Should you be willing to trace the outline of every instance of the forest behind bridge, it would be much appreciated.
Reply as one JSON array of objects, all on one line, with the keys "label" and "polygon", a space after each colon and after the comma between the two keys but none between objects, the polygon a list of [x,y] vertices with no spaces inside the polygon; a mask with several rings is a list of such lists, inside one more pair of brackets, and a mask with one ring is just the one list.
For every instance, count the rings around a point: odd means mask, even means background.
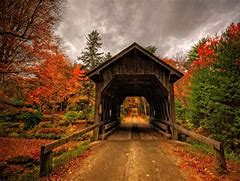
[{"label": "forest behind bridge", "polygon": [[[0,152],[5,154],[0,154],[0,167],[1,177],[6,178],[13,175],[19,176],[31,174],[31,170],[38,169],[40,145],[59,139],[76,132],[92,124],[94,119],[95,85],[86,75],[87,72],[111,58],[111,52],[101,52],[102,42],[101,35],[96,29],[86,34],[86,44],[84,49],[80,50],[74,62],[70,60],[61,44],[61,39],[54,31],[62,17],[62,13],[67,6],[65,1],[45,1],[41,0],[27,1],[4,1],[0,3],[1,18],[0,41],[0,62],[1,85],[0,92]],[[211,36],[203,37],[186,52],[169,57],[163,57],[156,53],[157,47],[153,45],[145,45],[146,49],[157,56],[162,60],[184,73],[183,77],[176,83],[174,88],[175,92],[177,123],[186,128],[224,143],[224,146],[229,163],[239,164],[240,140],[240,22],[230,24],[222,33]],[[127,115],[133,107],[138,108],[140,114],[144,117],[148,117],[148,102],[142,97],[127,97],[122,106],[122,115]],[[213,152],[210,148],[196,141],[188,140],[195,148],[209,154]],[[61,148],[59,152],[66,153],[70,148],[79,149],[75,142],[66,147]],[[12,152],[11,143],[17,147],[16,151]],[[21,146],[29,142],[25,148]]]}]

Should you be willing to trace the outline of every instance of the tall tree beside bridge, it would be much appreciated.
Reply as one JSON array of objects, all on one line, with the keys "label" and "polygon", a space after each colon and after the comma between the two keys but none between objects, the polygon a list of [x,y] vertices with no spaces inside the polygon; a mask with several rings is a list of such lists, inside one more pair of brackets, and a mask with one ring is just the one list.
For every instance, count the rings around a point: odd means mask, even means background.
[{"label": "tall tree beside bridge", "polygon": [[193,77],[191,81],[190,107],[192,115],[192,123],[197,127],[202,127],[216,139],[224,142],[233,148],[240,147],[236,140],[240,140],[240,79],[239,81],[240,73],[240,23],[230,25],[226,31],[221,36],[209,37],[203,42],[199,43],[195,49],[197,50],[195,56],[191,64],[191,70],[193,73]]},{"label": "tall tree beside bridge", "polygon": [[104,61],[103,56],[103,52],[99,52],[99,48],[100,49],[102,45],[101,40],[101,38],[97,30],[93,30],[90,34],[88,34],[86,38],[87,40],[86,46],[84,50],[84,51],[81,52],[81,56],[78,57],[78,60],[82,61],[83,65],[84,63],[85,68],[90,70],[93,69],[99,65]]}]

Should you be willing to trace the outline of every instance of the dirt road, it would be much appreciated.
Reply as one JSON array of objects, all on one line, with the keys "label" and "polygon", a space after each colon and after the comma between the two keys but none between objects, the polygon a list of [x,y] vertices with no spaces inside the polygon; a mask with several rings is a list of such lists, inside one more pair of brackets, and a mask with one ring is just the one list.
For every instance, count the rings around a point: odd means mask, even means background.
[{"label": "dirt road", "polygon": [[146,124],[142,123],[142,124],[129,123],[123,125],[117,130],[105,141],[98,142],[97,148],[94,152],[94,154],[85,159],[80,168],[75,170],[71,173],[66,174],[63,180],[75,180],[98,181],[146,181],[151,180],[172,181],[185,180],[183,175],[176,165],[174,160],[163,151],[161,147],[161,136]]}]

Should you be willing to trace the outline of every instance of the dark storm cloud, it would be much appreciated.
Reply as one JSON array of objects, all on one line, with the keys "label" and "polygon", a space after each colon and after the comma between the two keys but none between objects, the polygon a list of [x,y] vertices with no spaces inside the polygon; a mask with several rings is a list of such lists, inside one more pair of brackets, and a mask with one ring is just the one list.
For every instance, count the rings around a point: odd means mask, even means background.
[{"label": "dark storm cloud", "polygon": [[103,44],[103,51],[109,51],[114,54],[135,41],[141,45],[146,46],[151,44],[157,46],[158,52],[161,56],[172,56],[178,52],[187,50],[202,37],[219,33],[225,29],[230,23],[240,20],[240,0],[69,0],[67,9],[65,13],[64,18],[57,31],[62,36],[65,43],[67,53],[74,61],[84,48],[86,35],[96,28],[101,35]]}]

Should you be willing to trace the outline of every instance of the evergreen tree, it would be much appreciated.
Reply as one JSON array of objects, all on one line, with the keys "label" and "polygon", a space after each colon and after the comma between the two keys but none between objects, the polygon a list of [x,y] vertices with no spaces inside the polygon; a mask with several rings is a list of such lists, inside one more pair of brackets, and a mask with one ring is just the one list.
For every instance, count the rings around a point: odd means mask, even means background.
[{"label": "evergreen tree", "polygon": [[110,59],[111,57],[112,59],[112,56],[110,52],[107,53],[106,52],[103,58],[104,61],[106,61]]},{"label": "evergreen tree", "polygon": [[78,57],[78,60],[80,60],[83,62],[84,66],[84,68],[89,69],[93,69],[99,65],[104,61],[103,56],[102,58],[103,52],[102,52],[97,51],[101,48],[102,43],[101,42],[101,38],[97,30],[94,30],[86,37],[87,41],[85,49],[84,50],[86,51],[82,51],[80,57]]},{"label": "evergreen tree", "polygon": [[152,54],[156,54],[155,53],[157,49],[157,47],[153,45],[150,45],[145,48],[145,49],[152,53]]}]

